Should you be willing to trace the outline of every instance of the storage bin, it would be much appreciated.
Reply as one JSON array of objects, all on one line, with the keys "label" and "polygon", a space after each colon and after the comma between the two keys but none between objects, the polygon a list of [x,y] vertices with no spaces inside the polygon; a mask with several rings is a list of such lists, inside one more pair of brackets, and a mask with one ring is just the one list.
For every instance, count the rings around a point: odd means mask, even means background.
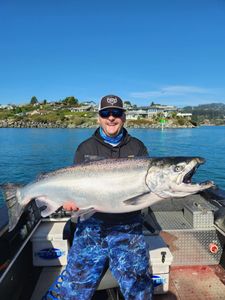
[{"label": "storage bin", "polygon": [[145,237],[147,245],[149,256],[150,271],[151,271],[153,277],[154,289],[154,294],[162,294],[167,292],[169,288],[169,268],[172,262],[173,258],[173,257],[168,247],[163,240],[159,235],[154,236],[154,235],[150,236]]},{"label": "storage bin", "polygon": [[65,225],[65,222],[42,222],[33,235],[31,239],[32,243],[33,253],[33,266],[61,266],[67,264],[67,258],[69,246],[67,240],[63,240],[63,229]]},{"label": "storage bin", "polygon": [[208,228],[213,227],[214,223],[214,214],[212,210],[212,208],[207,205],[195,202],[191,204],[186,204],[184,207],[184,216],[187,221],[194,227],[192,228]]}]

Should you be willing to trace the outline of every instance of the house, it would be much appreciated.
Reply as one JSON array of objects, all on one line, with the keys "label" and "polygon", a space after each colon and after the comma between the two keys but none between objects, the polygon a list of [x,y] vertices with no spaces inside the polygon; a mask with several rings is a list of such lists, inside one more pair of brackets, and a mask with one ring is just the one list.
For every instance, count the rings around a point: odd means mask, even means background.
[{"label": "house", "polygon": [[92,110],[92,106],[91,105],[87,106],[85,105],[83,106],[76,107],[70,108],[71,113],[72,112],[84,112],[91,111]]},{"label": "house", "polygon": [[131,110],[127,110],[126,115],[128,120],[136,120],[140,118],[146,118],[150,119],[154,116],[160,114],[162,114],[164,117],[168,117],[172,112],[176,112],[177,111],[177,107],[173,106],[163,105],[152,105],[150,106],[143,106],[135,108],[134,108]]},{"label": "house", "polygon": [[164,117],[166,117],[170,116],[172,112],[177,112],[177,110],[178,110],[176,106],[162,105],[151,105],[149,108],[148,112],[149,114],[149,118],[151,118],[153,116],[161,113]]},{"label": "house", "polygon": [[133,109],[133,105],[128,101],[124,101],[124,105],[123,105],[126,110],[132,110]]},{"label": "house", "polygon": [[136,120],[142,118],[148,118],[148,107],[137,107],[135,110],[133,107],[133,110],[127,110],[126,113],[126,119],[131,120]]},{"label": "house", "polygon": [[90,106],[94,107],[97,106],[95,102],[93,101],[87,101],[80,103],[85,106]]},{"label": "house", "polygon": [[0,108],[3,109],[11,110],[12,109],[16,106],[14,105],[6,104],[8,105],[0,105]]},{"label": "house", "polygon": [[183,113],[179,112],[178,114],[177,112],[177,116],[181,117],[190,118],[192,117],[192,113]]},{"label": "house", "polygon": [[36,115],[45,115],[51,112],[47,111],[48,110],[34,110],[30,112],[27,112],[26,114],[31,116]]}]

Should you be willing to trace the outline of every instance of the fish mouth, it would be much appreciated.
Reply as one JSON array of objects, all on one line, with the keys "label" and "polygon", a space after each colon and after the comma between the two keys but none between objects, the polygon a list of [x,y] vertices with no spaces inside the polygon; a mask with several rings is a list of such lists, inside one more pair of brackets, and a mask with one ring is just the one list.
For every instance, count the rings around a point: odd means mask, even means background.
[{"label": "fish mouth", "polygon": [[185,175],[183,178],[183,183],[188,184],[192,184],[192,178],[194,174],[195,174],[197,169],[198,169],[199,165],[197,165],[194,167],[186,174]]},{"label": "fish mouth", "polygon": [[[193,176],[196,172],[200,165],[204,164],[205,163],[205,159],[198,157],[199,158],[195,158],[195,160],[191,162],[192,166],[190,170],[184,175],[183,180],[182,180],[184,184],[193,185],[197,185],[194,183],[192,183],[192,178]],[[203,181],[205,182],[197,183],[197,184],[202,187],[205,186],[212,186],[215,184],[211,181]]]}]

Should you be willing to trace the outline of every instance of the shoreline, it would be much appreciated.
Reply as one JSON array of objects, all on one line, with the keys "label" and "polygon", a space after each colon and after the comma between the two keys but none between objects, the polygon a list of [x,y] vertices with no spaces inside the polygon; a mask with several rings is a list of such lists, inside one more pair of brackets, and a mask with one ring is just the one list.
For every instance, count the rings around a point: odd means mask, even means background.
[{"label": "shoreline", "polygon": [[[43,122],[27,121],[23,121],[4,120],[0,121],[0,128],[69,128],[67,129],[76,128],[96,128],[98,127],[97,120],[91,120],[93,121],[82,122],[81,124],[77,124],[70,122]],[[194,128],[200,126],[189,121],[185,121],[184,124],[180,124],[175,120],[169,120],[165,123],[163,124],[150,121],[151,120],[141,119],[143,120],[135,121],[137,120],[133,121],[130,120],[126,121],[125,126],[127,128],[141,128],[145,129],[150,128],[158,129],[181,128]]]},{"label": "shoreline", "polygon": [[[87,125],[71,125],[73,124],[59,126],[55,124],[40,124],[32,126],[28,125],[22,126],[12,126],[10,125],[6,126],[2,126],[0,123],[0,129],[8,129],[12,128],[17,129],[92,129],[100,127],[97,125],[91,125],[93,126]],[[225,124],[218,125],[214,124],[201,124],[194,126],[180,126],[176,125],[166,126],[157,125],[157,124],[149,126],[141,125],[129,125],[125,124],[126,129],[127,128],[136,129],[163,129],[161,130],[168,129],[177,129],[194,128],[192,129],[199,127],[224,127],[225,125]]]},{"label": "shoreline", "polygon": [[[81,126],[83,125],[77,126],[57,126],[53,125],[51,126],[44,124],[43,124],[39,126],[0,126],[0,129],[43,129],[91,129],[98,128],[98,126]],[[177,129],[194,128],[198,127],[205,126],[205,125],[191,126],[164,126],[164,127],[156,125],[147,126],[139,125],[141,126],[134,125],[136,126],[130,126],[125,124],[125,128],[136,129],[162,129],[160,130],[169,129]],[[216,125],[207,125],[208,126],[218,126]]]},{"label": "shoreline", "polygon": [[[96,119],[92,120],[88,119],[87,121],[78,122],[78,123],[58,121],[54,122],[48,121],[43,122],[31,121],[32,120],[26,121],[22,120],[18,121],[12,120],[0,120],[0,128],[69,128],[97,128],[98,124]],[[139,120],[127,120],[125,124],[126,128],[154,128],[158,129],[181,128],[192,128],[206,126],[219,126],[217,127],[225,126],[225,124],[205,123],[200,123],[198,124],[189,120],[183,120],[181,124],[177,119],[168,119],[166,123],[155,122],[151,120],[147,119],[141,119]]]}]

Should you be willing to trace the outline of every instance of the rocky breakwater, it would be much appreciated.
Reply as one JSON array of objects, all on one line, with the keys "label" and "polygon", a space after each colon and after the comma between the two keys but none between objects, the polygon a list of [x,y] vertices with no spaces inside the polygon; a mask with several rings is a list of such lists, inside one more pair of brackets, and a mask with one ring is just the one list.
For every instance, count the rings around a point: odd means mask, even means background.
[{"label": "rocky breakwater", "polygon": [[197,126],[197,124],[193,124],[190,120],[170,119],[165,122],[166,123],[161,123],[157,121],[155,121],[143,119],[144,120],[131,120],[127,121],[126,127],[131,128],[149,128],[160,129],[165,128],[163,129],[170,128],[193,128]]},{"label": "rocky breakwater", "polygon": [[[56,122],[48,121],[41,122],[30,120],[22,120],[9,119],[5,120],[0,120],[0,128],[93,128],[97,127],[97,120],[79,120],[79,122],[75,121],[76,122],[70,121],[63,121],[57,120]],[[154,128],[158,129],[165,128],[193,128],[197,125],[189,121],[185,120],[185,122],[178,122],[175,118],[175,120],[171,119],[162,124],[158,122],[155,122],[151,120],[142,119],[140,120],[128,120],[125,125],[125,127],[130,128]]]},{"label": "rocky breakwater", "polygon": [[29,121],[19,120],[20,121],[10,120],[0,120],[0,128],[86,128],[95,127],[96,125],[92,123],[93,124],[87,123],[77,124],[66,122],[58,121],[54,122],[50,122],[44,121],[46,122]]},{"label": "rocky breakwater", "polygon": [[50,122],[43,122],[27,121],[19,120],[21,121],[7,120],[1,120],[0,123],[0,128],[57,128],[66,127],[65,125],[57,122],[56,123]]},{"label": "rocky breakwater", "polygon": [[177,125],[173,124],[169,125],[162,125],[164,126],[157,124],[153,124],[149,126],[150,125],[140,125],[132,124],[134,125],[129,124],[129,125],[125,127],[130,128],[144,128],[148,129],[146,128],[161,129],[169,129],[173,128],[171,129],[182,128],[194,128],[197,126],[191,125]]}]

